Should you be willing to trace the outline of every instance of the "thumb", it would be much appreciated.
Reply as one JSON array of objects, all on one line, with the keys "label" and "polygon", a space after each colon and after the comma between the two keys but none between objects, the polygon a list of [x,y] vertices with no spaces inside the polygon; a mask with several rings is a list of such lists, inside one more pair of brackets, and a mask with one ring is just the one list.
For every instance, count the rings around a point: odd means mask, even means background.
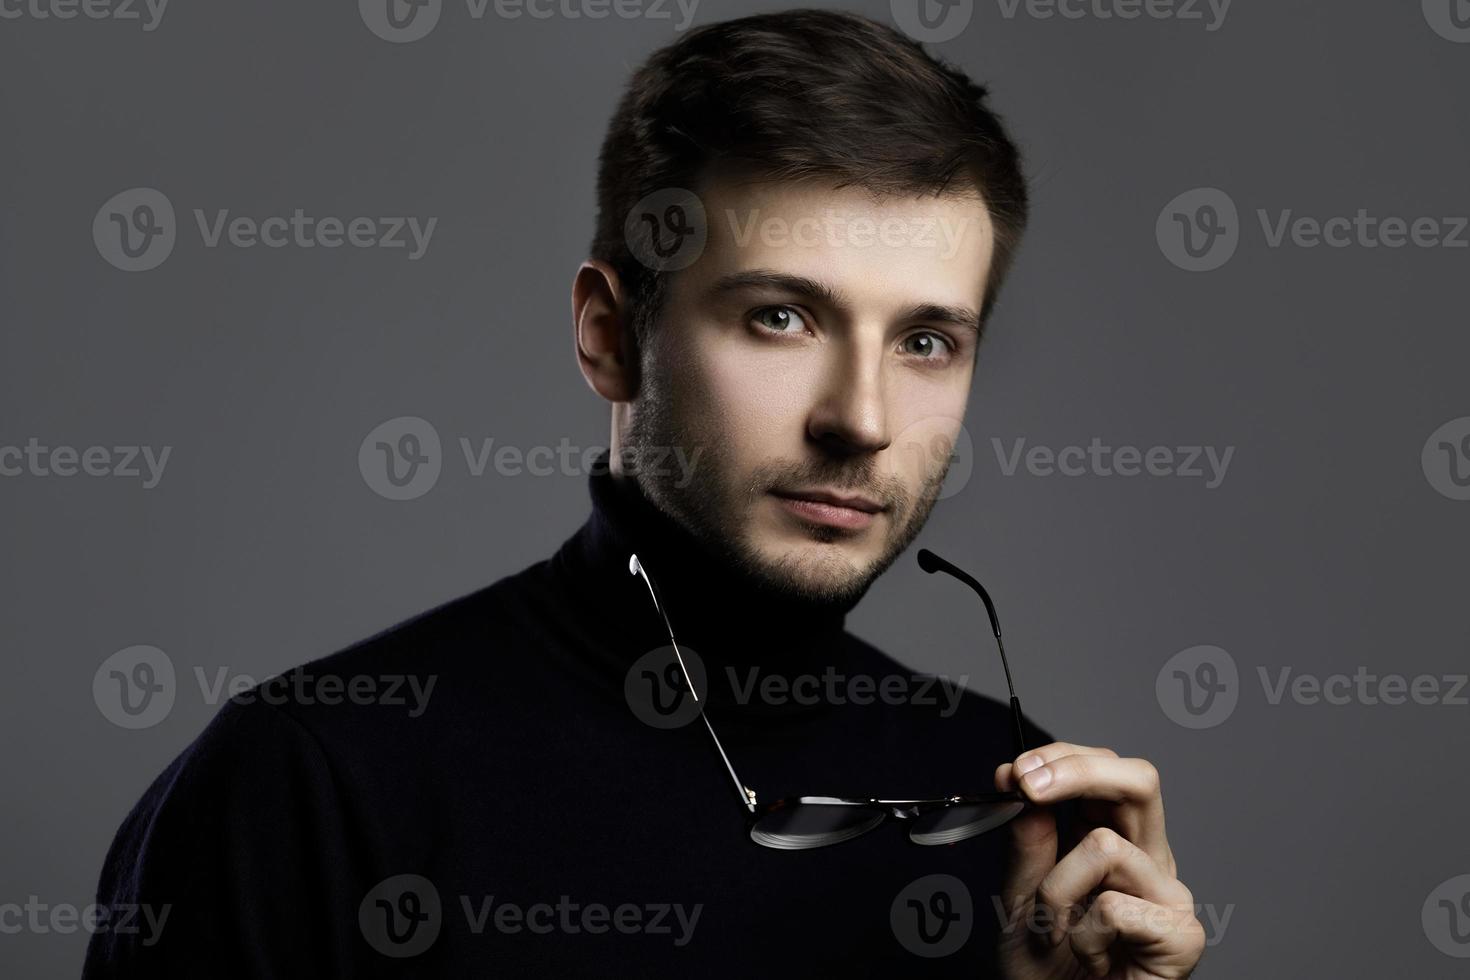
[{"label": "thumb", "polygon": [[[1033,899],[1040,884],[1057,863],[1058,837],[1056,820],[1051,808],[1029,805],[1026,810],[1008,823],[1011,842],[1006,873],[1001,893],[1007,914],[1013,916],[1025,910],[1029,901]],[[997,790],[1009,791],[1017,788],[1012,764],[1006,762],[996,770],[995,779]]]}]

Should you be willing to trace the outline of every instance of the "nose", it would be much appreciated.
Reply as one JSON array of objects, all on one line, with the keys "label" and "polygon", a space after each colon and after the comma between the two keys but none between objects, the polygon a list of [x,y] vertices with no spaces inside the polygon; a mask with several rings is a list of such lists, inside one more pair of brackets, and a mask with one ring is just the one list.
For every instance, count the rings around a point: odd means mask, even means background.
[{"label": "nose", "polygon": [[830,453],[847,456],[880,452],[891,444],[881,352],[874,350],[865,351],[856,343],[849,345],[835,345],[837,355],[825,372],[818,397],[809,416],[808,435]]}]

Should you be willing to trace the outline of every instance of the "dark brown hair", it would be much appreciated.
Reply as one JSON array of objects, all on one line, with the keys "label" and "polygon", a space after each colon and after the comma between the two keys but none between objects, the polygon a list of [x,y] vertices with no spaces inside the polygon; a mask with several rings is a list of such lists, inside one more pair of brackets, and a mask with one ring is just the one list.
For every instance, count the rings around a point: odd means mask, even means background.
[{"label": "dark brown hair", "polygon": [[659,315],[665,275],[642,264],[628,248],[623,225],[631,209],[648,194],[668,188],[698,189],[716,167],[769,181],[824,180],[839,186],[861,186],[877,193],[980,192],[991,217],[997,237],[980,320],[986,321],[1011,262],[1027,217],[1027,192],[1018,152],[997,116],[986,105],[987,89],[928,54],[919,44],[883,24],[846,12],[802,9],[740,18],[699,28],[654,53],[635,73],[611,121],[601,151],[597,187],[599,211],[591,255],[612,265],[625,285],[636,337],[643,339]]}]

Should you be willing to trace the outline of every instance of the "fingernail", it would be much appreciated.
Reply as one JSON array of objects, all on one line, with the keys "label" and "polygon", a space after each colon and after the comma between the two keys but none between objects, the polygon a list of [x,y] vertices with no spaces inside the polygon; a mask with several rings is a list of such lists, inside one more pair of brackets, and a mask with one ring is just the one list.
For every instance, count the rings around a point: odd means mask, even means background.
[{"label": "fingernail", "polygon": [[1045,767],[1028,772],[1023,778],[1026,787],[1034,792],[1039,792],[1051,783],[1053,776],[1050,770]]},{"label": "fingernail", "polygon": [[1032,771],[1038,768],[1044,764],[1044,760],[1040,757],[1035,755],[1027,755],[1017,760],[1016,765],[1018,772],[1023,775]]}]

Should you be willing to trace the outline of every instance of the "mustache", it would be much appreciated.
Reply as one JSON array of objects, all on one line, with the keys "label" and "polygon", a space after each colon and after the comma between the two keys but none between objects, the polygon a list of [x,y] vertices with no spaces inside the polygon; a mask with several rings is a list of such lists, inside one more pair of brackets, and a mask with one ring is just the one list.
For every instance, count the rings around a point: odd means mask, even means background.
[{"label": "mustache", "polygon": [[877,473],[876,468],[870,461],[861,463],[799,464],[770,463],[760,468],[749,487],[752,496],[761,495],[774,490],[822,486],[854,495],[866,496],[895,511],[905,510],[910,496],[902,480],[897,477],[887,477]]}]

